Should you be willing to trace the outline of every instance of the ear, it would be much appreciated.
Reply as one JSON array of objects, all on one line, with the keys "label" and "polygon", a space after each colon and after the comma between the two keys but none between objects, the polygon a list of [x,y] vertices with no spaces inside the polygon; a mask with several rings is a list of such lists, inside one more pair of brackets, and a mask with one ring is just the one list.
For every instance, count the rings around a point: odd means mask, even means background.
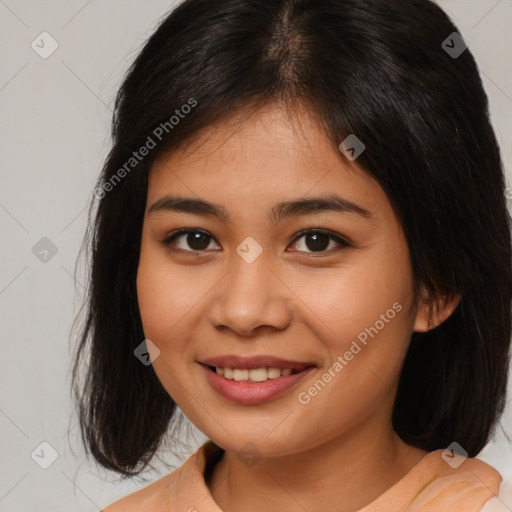
[{"label": "ear", "polygon": [[453,312],[459,304],[462,296],[459,294],[447,296],[436,296],[434,303],[432,312],[429,302],[430,294],[426,292],[425,288],[422,285],[421,292],[421,298],[417,307],[416,315],[413,332],[426,332],[438,326],[446,320]]}]

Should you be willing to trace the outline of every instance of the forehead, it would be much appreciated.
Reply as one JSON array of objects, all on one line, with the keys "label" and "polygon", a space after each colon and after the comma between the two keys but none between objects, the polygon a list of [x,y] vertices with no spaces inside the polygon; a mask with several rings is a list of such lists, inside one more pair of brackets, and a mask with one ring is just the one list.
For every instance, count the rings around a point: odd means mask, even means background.
[{"label": "forehead", "polygon": [[385,194],[374,178],[354,163],[349,163],[344,160],[315,120],[303,110],[292,114],[277,106],[269,106],[250,113],[243,112],[236,116],[208,127],[186,146],[159,157],[155,162],[150,172],[148,192],[148,207],[166,195],[197,196],[221,204],[228,210],[243,210],[248,214],[287,199],[332,194],[342,196],[368,210],[390,207]]}]

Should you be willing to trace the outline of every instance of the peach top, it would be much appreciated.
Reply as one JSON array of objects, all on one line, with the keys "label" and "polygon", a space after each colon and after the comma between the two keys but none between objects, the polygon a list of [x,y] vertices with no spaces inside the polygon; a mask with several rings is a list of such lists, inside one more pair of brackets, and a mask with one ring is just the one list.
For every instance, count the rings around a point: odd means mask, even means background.
[{"label": "peach top", "polygon": [[[501,479],[499,473],[489,465],[477,459],[469,458],[465,460],[456,468],[452,468],[442,457],[443,450],[437,450],[428,454],[400,480],[374,501],[357,512],[475,512],[480,511],[485,502],[497,494]],[[210,493],[205,481],[224,452],[209,439],[178,468],[168,475],[149,486],[110,505],[104,512],[148,512],[222,512]]]}]

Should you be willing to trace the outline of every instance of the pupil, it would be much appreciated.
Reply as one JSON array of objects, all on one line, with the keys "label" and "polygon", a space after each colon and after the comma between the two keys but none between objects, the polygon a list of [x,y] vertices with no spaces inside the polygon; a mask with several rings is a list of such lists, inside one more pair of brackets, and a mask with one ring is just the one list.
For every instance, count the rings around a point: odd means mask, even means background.
[{"label": "pupil", "polygon": [[208,236],[198,232],[194,233],[189,233],[187,237],[187,242],[191,248],[198,250],[203,250],[207,248],[209,244]]},{"label": "pupil", "polygon": [[[306,244],[308,248],[313,251],[318,251],[325,250],[329,243],[329,238],[326,234],[319,233],[312,234],[306,235]],[[310,241],[313,243],[308,243]]]}]

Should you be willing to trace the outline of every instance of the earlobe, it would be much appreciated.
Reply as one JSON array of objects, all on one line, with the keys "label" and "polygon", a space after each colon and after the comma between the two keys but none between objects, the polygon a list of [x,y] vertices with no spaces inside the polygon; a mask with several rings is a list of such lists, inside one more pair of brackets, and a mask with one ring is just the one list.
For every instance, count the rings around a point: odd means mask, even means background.
[{"label": "earlobe", "polygon": [[426,332],[438,326],[446,320],[453,312],[457,307],[461,299],[461,294],[439,296],[433,303],[433,310],[431,307],[428,294],[422,286],[422,291],[421,298],[417,307],[416,317],[413,332]]}]

